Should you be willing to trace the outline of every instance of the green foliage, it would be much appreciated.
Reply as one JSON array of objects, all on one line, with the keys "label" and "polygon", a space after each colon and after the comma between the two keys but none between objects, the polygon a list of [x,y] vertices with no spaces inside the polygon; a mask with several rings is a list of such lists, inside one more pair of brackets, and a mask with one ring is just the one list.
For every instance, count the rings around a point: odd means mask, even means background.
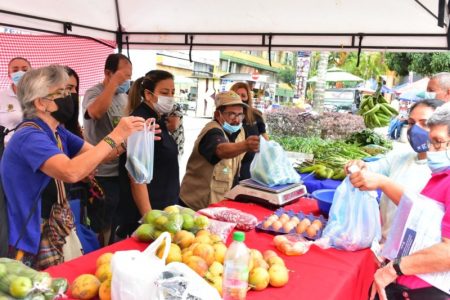
[{"label": "green foliage", "polygon": [[450,52],[438,52],[436,53],[388,53],[386,56],[386,61],[389,68],[394,71],[401,76],[406,76],[411,71],[424,75],[429,76],[441,72],[447,72],[450,68]]},{"label": "green foliage", "polygon": [[409,53],[386,53],[385,57],[387,66],[390,70],[395,71],[398,75],[403,76],[404,76],[408,75],[409,71],[409,67],[411,63],[411,57]]},{"label": "green foliage", "polygon": [[290,86],[294,86],[295,84],[296,76],[296,72],[294,67],[288,66],[283,67],[278,74],[279,79],[283,82],[289,84]]}]

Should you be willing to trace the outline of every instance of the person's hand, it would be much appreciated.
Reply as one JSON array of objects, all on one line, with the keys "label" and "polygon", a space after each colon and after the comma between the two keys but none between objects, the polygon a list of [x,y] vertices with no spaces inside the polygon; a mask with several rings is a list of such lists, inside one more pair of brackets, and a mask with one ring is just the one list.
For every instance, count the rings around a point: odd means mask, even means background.
[{"label": "person's hand", "polygon": [[121,85],[124,82],[129,79],[129,77],[127,73],[124,69],[119,69],[113,74],[112,75],[110,81],[113,84],[117,86]]},{"label": "person's hand", "polygon": [[251,136],[249,136],[245,141],[246,146],[247,148],[247,152],[258,152],[259,150],[260,139],[259,136],[253,135]]},{"label": "person's hand", "polygon": [[173,116],[168,116],[166,119],[166,125],[169,132],[173,133],[181,124],[181,118],[177,116],[171,115]]},{"label": "person's hand", "polygon": [[160,126],[157,122],[156,124],[155,118],[150,118],[145,121],[145,122],[147,126],[151,126],[154,125],[154,131],[155,135],[154,136],[154,140],[157,141],[161,140],[161,135],[160,137],[161,131]]},{"label": "person's hand", "polygon": [[356,172],[350,175],[349,177],[350,181],[354,187],[358,188],[362,191],[366,191],[375,190],[381,187],[386,177],[383,175],[369,171],[366,168],[365,170]]},{"label": "person's hand", "polygon": [[122,117],[117,125],[114,129],[109,135],[116,143],[118,145],[124,141],[129,136],[134,132],[143,130],[145,121],[143,118],[134,116],[130,116],[126,117]]},{"label": "person's hand", "polygon": [[371,288],[370,299],[370,300],[374,299],[376,294],[378,294],[380,300],[388,300],[387,295],[386,297],[385,287],[396,280],[397,276],[398,277],[392,265],[392,262],[391,262],[384,267],[377,270],[374,275],[374,281]]},{"label": "person's hand", "polygon": [[351,173],[349,170],[349,169],[351,166],[355,166],[359,168],[362,171],[368,168],[365,162],[361,160],[351,160],[345,164],[344,169],[344,170],[346,174],[347,175]]}]

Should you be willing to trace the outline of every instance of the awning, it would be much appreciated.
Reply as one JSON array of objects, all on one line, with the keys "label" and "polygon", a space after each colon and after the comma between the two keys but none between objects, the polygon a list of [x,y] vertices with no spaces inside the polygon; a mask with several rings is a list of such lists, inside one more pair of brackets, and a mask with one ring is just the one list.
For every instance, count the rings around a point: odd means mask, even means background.
[{"label": "awning", "polygon": [[120,48],[157,49],[240,49],[277,50],[296,49],[318,50],[323,49],[348,51],[361,49],[389,51],[394,50],[401,51],[422,50],[431,51],[448,51],[448,1],[424,0],[419,1],[405,0],[380,0],[376,2],[369,0],[322,0],[319,5],[317,1],[301,1],[287,0],[275,3],[271,1],[249,0],[229,0],[218,9],[216,2],[175,0],[171,1],[137,0],[104,0],[100,1],[84,0],[41,0],[37,1],[25,0],[1,0],[0,5],[0,26],[7,26],[44,31],[50,33],[80,35],[98,39],[115,40]]},{"label": "awning", "polygon": [[[363,81],[365,80],[361,78],[350,73],[346,72],[341,69],[337,68],[330,68],[327,72],[325,78],[326,82],[338,82],[351,81],[358,82]],[[307,80],[309,82],[316,82],[317,80],[317,76],[315,76]]]}]

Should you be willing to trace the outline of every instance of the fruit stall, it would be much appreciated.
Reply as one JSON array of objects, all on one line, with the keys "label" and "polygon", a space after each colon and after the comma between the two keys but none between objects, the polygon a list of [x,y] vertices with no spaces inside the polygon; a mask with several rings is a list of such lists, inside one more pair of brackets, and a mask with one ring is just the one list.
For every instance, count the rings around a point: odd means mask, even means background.
[{"label": "fruit stall", "polygon": [[[247,299],[285,299],[291,297],[295,299],[362,299],[366,297],[376,266],[372,252],[368,249],[352,252],[341,251],[334,249],[324,250],[313,245],[304,255],[286,255],[280,249],[284,246],[276,247],[277,240],[272,233],[254,228],[246,232],[246,246],[252,249],[249,284],[251,288],[247,294]],[[150,241],[144,242],[137,240],[149,238],[141,231],[140,237],[136,236],[114,244],[73,260],[46,270],[52,277],[66,277],[71,285],[67,292],[69,299],[89,299],[80,297],[83,291],[82,285],[83,281],[92,296],[100,295],[100,299],[109,299],[101,288],[100,281],[106,282],[113,275],[108,267],[101,267],[111,259],[112,253],[133,249],[142,251],[148,247]],[[230,233],[225,242],[216,234],[203,230],[191,235],[188,230],[182,229],[175,233],[168,260],[185,262],[212,286],[221,289],[221,276],[224,251],[231,241]],[[263,222],[273,218],[274,211],[256,204],[225,200],[211,206],[210,208],[229,208],[250,214],[256,218],[259,227],[264,226]],[[317,202],[310,198],[303,198],[282,208],[287,212],[293,212],[318,218],[319,210]],[[289,217],[280,215],[277,219],[285,224],[289,223]],[[98,283],[89,284],[90,280],[97,281],[91,277],[98,278]],[[186,216],[188,228],[192,226],[191,221]],[[298,221],[296,228],[299,228],[304,220]],[[172,227],[178,228],[172,222]],[[150,234],[156,234],[154,229]],[[163,222],[162,218],[157,222]],[[281,272],[275,272],[278,268]],[[291,222],[295,219],[290,217]]]}]

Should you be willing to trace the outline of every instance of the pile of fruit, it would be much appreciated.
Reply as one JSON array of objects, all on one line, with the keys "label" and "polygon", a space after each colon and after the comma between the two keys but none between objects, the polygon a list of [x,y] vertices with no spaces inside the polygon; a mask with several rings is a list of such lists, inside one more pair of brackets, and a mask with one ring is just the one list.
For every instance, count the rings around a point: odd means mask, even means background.
[{"label": "pile of fruit", "polygon": [[67,280],[62,278],[52,279],[48,273],[44,272],[40,272],[28,267],[21,262],[6,258],[0,258],[0,299],[4,300],[15,299],[51,300],[52,300],[58,296],[62,296],[66,292],[68,285]]},{"label": "pile of fruit", "polygon": [[359,115],[363,116],[366,127],[370,128],[383,127],[388,126],[392,117],[398,115],[398,111],[390,105],[381,93],[381,84],[379,84],[378,88],[373,95],[367,95],[363,96],[359,109]]},{"label": "pile of fruit", "polygon": [[97,297],[101,300],[111,300],[111,282],[112,276],[111,265],[112,253],[104,253],[97,259],[96,263],[97,269],[96,268],[95,276],[91,274],[83,274],[78,276],[74,281],[71,286],[71,293],[73,298],[85,300],[90,299]]},{"label": "pile of fruit", "polygon": [[[224,267],[223,265],[227,248],[218,235],[213,234],[206,230],[199,230],[196,235],[185,230],[181,230],[174,235],[173,243],[171,243],[169,253],[165,263],[176,262],[181,262],[185,264],[206,280],[212,286],[217,289],[220,294],[222,294],[222,279]],[[283,260],[273,251],[266,251],[264,256],[257,250],[251,249],[251,256],[249,268],[249,284],[252,289],[259,290],[266,288],[269,284],[276,287],[281,287],[287,283],[289,276]],[[163,244],[157,252],[158,257],[162,258],[165,247]]]},{"label": "pile of fruit", "polygon": [[209,220],[206,216],[196,215],[192,209],[173,205],[165,208],[163,211],[154,209],[150,211],[143,217],[142,222],[134,234],[139,241],[149,242],[157,238],[164,231],[170,232],[172,236],[180,230],[184,230],[192,232],[196,232],[199,230],[208,228]]}]

